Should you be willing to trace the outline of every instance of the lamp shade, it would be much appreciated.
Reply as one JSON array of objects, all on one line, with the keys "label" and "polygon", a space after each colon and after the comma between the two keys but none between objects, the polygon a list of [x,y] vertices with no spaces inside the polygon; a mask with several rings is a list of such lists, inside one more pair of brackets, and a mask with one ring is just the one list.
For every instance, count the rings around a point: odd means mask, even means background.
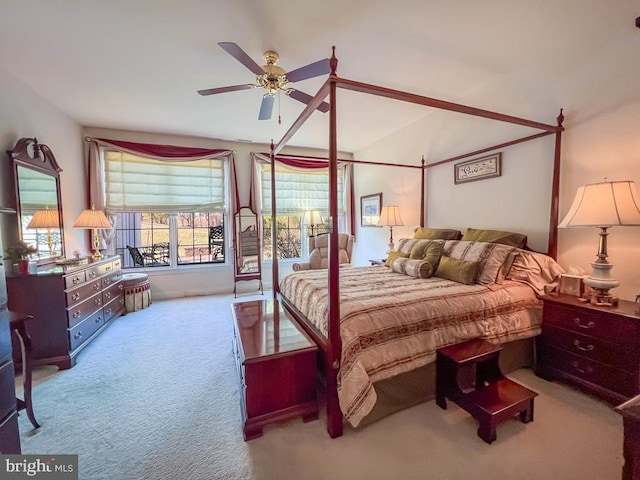
[{"label": "lamp shade", "polygon": [[60,227],[59,220],[58,210],[51,210],[45,207],[45,209],[36,211],[28,224],[26,228],[30,229],[45,228],[56,228]]},{"label": "lamp shade", "polygon": [[323,219],[320,212],[316,210],[311,210],[309,211],[305,211],[304,216],[303,214],[302,224],[307,225],[317,225],[323,223]]},{"label": "lamp shade", "polygon": [[94,229],[110,229],[113,227],[102,210],[96,210],[92,205],[92,208],[84,210],[78,218],[73,227],[77,228]]},{"label": "lamp shade", "polygon": [[598,183],[581,186],[578,190],[570,210],[558,226],[563,228],[568,227],[601,227],[624,226],[640,226],[640,199],[634,181],[627,181],[605,182]]},{"label": "lamp shade", "polygon": [[404,224],[402,220],[400,215],[398,206],[384,206],[381,211],[377,226],[403,226]]}]

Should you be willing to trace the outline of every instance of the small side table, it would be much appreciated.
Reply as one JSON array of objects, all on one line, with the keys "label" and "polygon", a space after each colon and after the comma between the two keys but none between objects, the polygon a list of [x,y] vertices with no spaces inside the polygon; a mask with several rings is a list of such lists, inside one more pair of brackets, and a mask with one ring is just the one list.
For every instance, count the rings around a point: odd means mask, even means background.
[{"label": "small side table", "polygon": [[369,259],[371,260],[367,260],[370,262],[371,266],[378,265],[384,265],[385,263],[385,259]]},{"label": "small side table", "polygon": [[12,332],[15,333],[21,346],[24,393],[24,400],[17,398],[17,411],[26,409],[28,417],[35,429],[40,428],[40,424],[36,420],[33,410],[32,397],[32,366],[31,339],[26,328],[26,322],[34,318],[33,316],[16,312],[9,311],[10,319],[10,327]]}]

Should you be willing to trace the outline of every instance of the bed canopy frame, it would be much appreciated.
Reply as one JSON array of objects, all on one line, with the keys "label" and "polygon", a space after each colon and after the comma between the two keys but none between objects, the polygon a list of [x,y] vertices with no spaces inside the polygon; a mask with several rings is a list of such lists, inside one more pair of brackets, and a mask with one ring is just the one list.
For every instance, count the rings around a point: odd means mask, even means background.
[{"label": "bed canopy frame", "polygon": [[[328,150],[329,196],[329,214],[335,226],[338,215],[337,194],[338,182],[337,165],[338,161],[337,130],[337,89],[339,88],[425,106],[509,123],[534,128],[541,132],[431,163],[426,164],[423,156],[420,165],[413,165],[368,161],[339,159],[343,162],[421,169],[421,195],[420,226],[424,226],[425,184],[425,171],[430,168],[498,149],[530,141],[550,135],[555,135],[555,140],[548,245],[547,254],[555,259],[557,255],[557,237],[560,161],[564,115],[561,109],[557,119],[557,125],[553,125],[423,96],[339,77],[336,72],[338,63],[333,46],[330,61],[331,71],[327,80],[278,143],[271,143],[271,192],[272,218],[275,218],[277,210],[276,201],[275,163],[278,154],[323,101],[329,96],[329,146]],[[328,334],[326,338],[320,335],[302,320],[302,314],[279,294],[279,276],[277,255],[272,255],[272,277],[274,302],[281,302],[296,319],[301,326],[314,340],[323,353],[326,387],[327,430],[332,439],[343,434],[343,418],[338,399],[337,389],[342,347],[340,332],[340,293],[339,286],[338,231],[334,227],[329,235],[328,286]],[[272,229],[272,245],[276,245],[277,229],[275,223]]]}]

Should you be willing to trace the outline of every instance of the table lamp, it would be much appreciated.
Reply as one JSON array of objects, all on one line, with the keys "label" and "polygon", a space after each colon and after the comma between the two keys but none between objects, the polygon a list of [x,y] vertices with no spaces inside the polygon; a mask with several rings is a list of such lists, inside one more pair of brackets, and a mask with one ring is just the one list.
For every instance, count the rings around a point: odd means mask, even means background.
[{"label": "table lamp", "polygon": [[93,204],[91,208],[84,210],[78,218],[73,227],[76,228],[93,229],[93,253],[92,258],[95,260],[99,260],[103,257],[100,251],[100,239],[98,231],[100,229],[110,229],[113,227],[102,210],[95,210],[95,206]]},{"label": "table lamp", "polygon": [[392,232],[393,226],[403,226],[404,224],[402,220],[400,215],[398,206],[384,206],[381,211],[377,226],[390,226],[390,240],[388,244],[389,248],[389,252],[394,251],[394,244]]},{"label": "table lamp", "polygon": [[320,212],[316,210],[310,210],[305,212],[303,216],[302,224],[309,225],[311,233],[310,237],[314,237],[314,226],[317,225],[323,224],[323,219]]},{"label": "table lamp", "polygon": [[568,213],[558,226],[562,228],[567,227],[595,227],[600,228],[597,260],[592,264],[592,275],[584,279],[584,283],[593,289],[594,293],[588,299],[592,304],[604,306],[612,306],[617,305],[617,298],[610,294],[609,290],[619,286],[619,282],[611,276],[612,265],[607,260],[607,229],[614,226],[640,226],[640,199],[634,181],[622,181],[610,182],[605,179],[603,182],[581,186],[578,190],[573,203]]},{"label": "table lamp", "polygon": [[56,252],[54,250],[54,243],[51,228],[59,229],[60,227],[58,210],[51,210],[45,205],[45,209],[36,211],[27,226],[26,229],[46,229],[47,233],[47,243],[50,256],[52,257],[56,256]]}]

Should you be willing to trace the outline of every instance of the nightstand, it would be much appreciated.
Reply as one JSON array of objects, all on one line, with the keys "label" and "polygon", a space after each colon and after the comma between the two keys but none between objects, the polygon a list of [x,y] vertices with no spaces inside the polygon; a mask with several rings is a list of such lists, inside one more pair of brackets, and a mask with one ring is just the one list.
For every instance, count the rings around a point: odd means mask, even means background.
[{"label": "nightstand", "polygon": [[385,259],[371,259],[369,260],[368,260],[372,266],[375,265],[384,265],[385,263]]},{"label": "nightstand", "polygon": [[561,379],[571,383],[612,403],[620,403],[640,393],[640,304],[633,302],[620,300],[617,307],[597,307],[587,303],[580,302],[577,297],[561,294],[542,296],[543,306],[542,334],[536,339],[537,356],[536,375],[549,380]]}]

